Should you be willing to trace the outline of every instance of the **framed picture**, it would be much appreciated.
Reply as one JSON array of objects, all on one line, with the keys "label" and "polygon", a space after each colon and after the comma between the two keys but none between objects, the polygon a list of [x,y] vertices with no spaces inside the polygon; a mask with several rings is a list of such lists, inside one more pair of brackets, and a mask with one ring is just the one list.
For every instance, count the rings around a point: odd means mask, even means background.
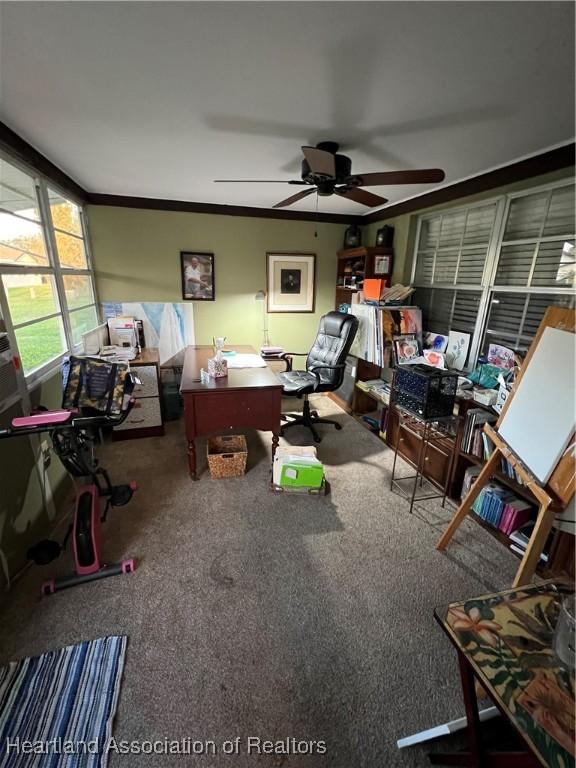
[{"label": "framed picture", "polygon": [[389,274],[390,270],[391,263],[391,259],[390,255],[376,255],[374,258],[374,274],[376,275]]},{"label": "framed picture", "polygon": [[267,252],[267,312],[272,313],[279,313],[314,312],[315,298],[315,265],[316,255],[305,253],[278,253]]},{"label": "framed picture", "polygon": [[394,338],[394,348],[397,365],[403,365],[420,356],[420,352],[417,338],[413,335],[406,335],[406,336]]},{"label": "framed picture", "polygon": [[210,301],[215,301],[214,258],[214,253],[180,251],[181,265],[182,297],[185,300]]}]

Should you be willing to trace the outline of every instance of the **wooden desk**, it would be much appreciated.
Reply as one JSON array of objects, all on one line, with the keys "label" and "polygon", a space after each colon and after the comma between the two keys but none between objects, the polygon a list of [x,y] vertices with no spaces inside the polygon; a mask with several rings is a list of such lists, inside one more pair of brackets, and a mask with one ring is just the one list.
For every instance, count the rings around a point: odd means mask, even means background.
[{"label": "wooden desk", "polygon": [[[201,380],[201,369],[207,370],[207,360],[214,355],[213,346],[201,346],[189,346],[186,350],[180,391],[184,402],[185,427],[188,444],[189,469],[192,479],[197,480],[197,468],[195,438],[213,433],[235,429],[255,429],[273,432],[272,449],[274,455],[280,436],[282,385],[269,368],[230,369],[226,378]],[[257,353],[250,346],[232,346],[239,353]]]},{"label": "wooden desk", "polygon": [[[572,765],[575,753],[574,736],[576,725],[574,715],[574,673],[561,666],[552,649],[552,639],[559,612],[559,600],[564,592],[570,592],[570,586],[559,582],[548,582],[485,596],[450,605],[435,611],[435,618],[457,650],[468,726],[469,752],[430,755],[432,764],[443,765],[505,768],[538,767],[556,768]],[[514,752],[490,752],[485,749],[480,736],[478,711],[475,688],[475,678],[481,683],[500,711],[511,724],[527,749]]]}]

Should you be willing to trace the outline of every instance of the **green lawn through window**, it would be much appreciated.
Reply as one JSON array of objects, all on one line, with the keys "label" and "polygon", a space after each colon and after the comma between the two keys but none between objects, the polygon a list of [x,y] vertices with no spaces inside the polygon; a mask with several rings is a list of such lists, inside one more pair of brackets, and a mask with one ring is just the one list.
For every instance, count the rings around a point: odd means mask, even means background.
[{"label": "green lawn through window", "polygon": [[[20,356],[24,370],[26,374],[55,358],[64,351],[65,347],[62,328],[62,322],[60,317],[56,317],[46,320],[42,320],[15,331]],[[6,290],[13,324],[16,325],[58,311],[51,283],[35,286],[6,286]]]}]

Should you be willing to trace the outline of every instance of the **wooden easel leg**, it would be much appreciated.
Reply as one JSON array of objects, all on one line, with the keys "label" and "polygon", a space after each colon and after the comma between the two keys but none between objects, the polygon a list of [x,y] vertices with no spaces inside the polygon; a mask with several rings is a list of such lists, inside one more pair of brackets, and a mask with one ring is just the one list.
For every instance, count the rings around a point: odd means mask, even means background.
[{"label": "wooden easel leg", "polygon": [[541,503],[535,525],[526,550],[511,587],[515,588],[529,583],[536,570],[540,557],[553,524],[555,513],[550,508],[551,499],[547,496],[547,500],[541,500]]},{"label": "wooden easel leg", "polygon": [[455,532],[465,518],[482,489],[486,485],[494,471],[500,465],[501,454],[498,448],[495,448],[470,490],[455,513],[446,530],[435,547],[439,550],[444,550],[450,541]]}]

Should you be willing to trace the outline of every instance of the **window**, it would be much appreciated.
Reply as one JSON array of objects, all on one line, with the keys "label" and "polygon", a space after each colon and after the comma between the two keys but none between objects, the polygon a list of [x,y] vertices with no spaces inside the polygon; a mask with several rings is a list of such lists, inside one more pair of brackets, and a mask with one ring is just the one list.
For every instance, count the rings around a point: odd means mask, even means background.
[{"label": "window", "polygon": [[0,157],[0,305],[8,328],[12,330],[25,375],[31,378],[40,376],[58,365],[62,355],[79,347],[84,332],[96,326],[98,319],[93,279],[85,236],[82,210],[79,205],[23,169]]},{"label": "window", "polygon": [[574,306],[576,278],[574,186],[565,182],[549,188],[515,194],[465,208],[422,216],[419,221],[414,269],[415,303],[422,307],[425,328],[445,335],[452,329],[470,333],[472,337],[468,366],[472,367],[479,353],[486,352],[490,343],[499,343],[517,349],[528,348],[548,305]]}]

